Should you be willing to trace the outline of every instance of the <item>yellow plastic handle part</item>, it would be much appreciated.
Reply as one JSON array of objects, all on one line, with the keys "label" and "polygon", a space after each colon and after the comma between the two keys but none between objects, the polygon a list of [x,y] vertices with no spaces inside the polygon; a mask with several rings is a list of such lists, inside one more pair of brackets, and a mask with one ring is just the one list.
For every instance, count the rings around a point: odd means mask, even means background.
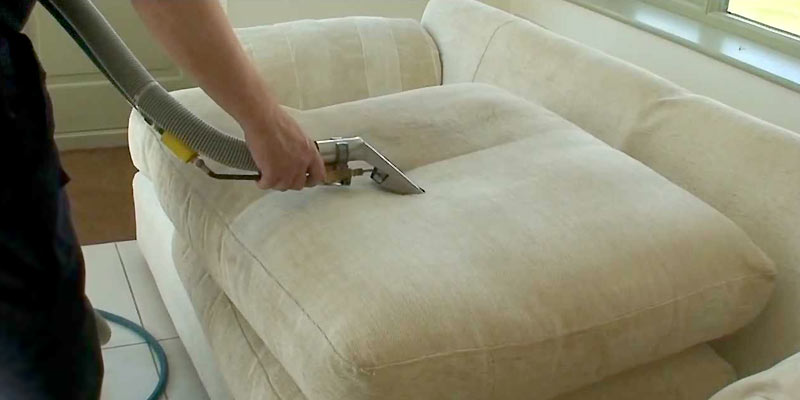
[{"label": "yellow plastic handle part", "polygon": [[173,152],[177,158],[186,163],[193,161],[198,155],[196,151],[188,146],[171,133],[166,131],[161,135],[161,139],[165,146]]}]

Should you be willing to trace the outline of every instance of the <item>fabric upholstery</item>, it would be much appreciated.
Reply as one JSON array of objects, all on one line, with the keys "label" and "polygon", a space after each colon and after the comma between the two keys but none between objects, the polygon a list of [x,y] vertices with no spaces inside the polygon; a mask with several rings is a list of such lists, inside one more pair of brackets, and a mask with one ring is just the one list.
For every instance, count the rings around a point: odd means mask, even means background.
[{"label": "fabric upholstery", "polygon": [[656,100],[681,94],[682,90],[672,84],[636,67],[626,65],[627,69],[622,69],[619,61],[599,52],[582,46],[526,21],[518,20],[500,29],[486,51],[484,59],[476,74],[475,81],[492,84],[533,100],[583,128],[612,146],[618,147],[623,134],[629,132],[640,116],[647,113]]},{"label": "fabric upholstery", "polygon": [[497,31],[508,23],[513,22],[516,18],[500,10],[479,2],[474,3],[446,0],[431,0],[426,8],[422,20],[422,24],[435,39],[441,57],[443,68],[443,83],[447,84],[469,82],[473,81],[478,67],[482,61],[486,47],[492,40]]},{"label": "fabric upholstery", "polygon": [[[212,345],[213,353],[221,365],[228,386],[237,400],[254,399],[307,400],[292,379],[248,323],[209,275],[205,262],[184,240],[175,235],[173,242],[174,262],[184,286],[189,294],[206,336]],[[559,396],[555,400],[707,400],[711,395],[735,380],[734,370],[707,345],[699,345],[679,354],[618,375],[570,394]]]},{"label": "fabric upholstery", "polygon": [[188,247],[185,241],[176,236],[173,239],[173,257],[177,271],[194,307],[221,371],[233,397],[238,400],[306,400],[306,398],[246,320],[236,309],[214,280],[209,276],[208,269],[204,267],[204,260]]},{"label": "fabric upholstery", "polygon": [[309,109],[408,90],[441,84],[441,64],[437,48],[431,38],[418,22],[411,20],[368,17],[352,17],[315,21],[307,20],[237,30],[240,40],[282,104],[299,109]]},{"label": "fabric upholstery", "polygon": [[689,95],[662,100],[654,110],[641,120],[623,146],[625,151],[644,162],[674,182],[686,188],[731,218],[777,263],[778,275],[775,291],[768,306],[755,322],[734,336],[714,344],[719,353],[736,367],[741,376],[746,376],[766,369],[800,350],[800,260],[800,228],[800,152],[800,136],[774,126],[703,97]]},{"label": "fabric upholstery", "polygon": [[[423,24],[430,31],[438,45],[444,61],[445,75],[451,66],[445,56],[451,53],[455,64],[469,65],[470,73],[459,75],[457,79],[445,79],[445,83],[479,82],[502,88],[542,105],[615,147],[622,141],[640,114],[646,112],[654,102],[662,98],[684,93],[682,89],[650,73],[549,31],[535,24],[497,9],[486,10],[486,5],[470,0],[438,0],[429,4]],[[469,37],[484,33],[486,40],[456,41],[452,43],[447,39]],[[465,62],[461,59],[475,54],[480,54],[475,63]],[[448,18],[456,12],[460,18]],[[485,19],[498,22],[485,23]]]},{"label": "fabric upholstery", "polygon": [[[346,133],[363,135],[429,191],[424,196],[406,197],[382,192],[363,179],[350,188],[320,188],[304,193],[260,193],[250,184],[217,183],[167,154],[135,114],[131,121],[133,157],[156,185],[164,208],[179,232],[208,261],[209,273],[308,399],[431,399],[454,396],[461,399],[521,398],[535,392],[545,400],[735,331],[754,317],[769,297],[774,273],[770,262],[742,231],[721,214],[646,167],[543,108],[487,85],[465,84],[423,89],[303,112],[292,111],[305,131],[317,139]],[[209,103],[203,96],[193,96],[186,104]]]},{"label": "fabric upholstery", "polygon": [[734,383],[712,397],[711,400],[794,400],[800,397],[800,352],[768,370]]},{"label": "fabric upholstery", "polygon": [[[548,31],[534,24],[498,10],[487,11],[485,5],[471,0],[431,1],[424,23],[440,47],[445,71],[455,68],[445,56],[475,71],[474,75],[460,73],[458,81],[476,81],[503,88],[546,107],[611,145],[622,150],[714,207],[736,223],[776,262],[779,273],[776,291],[764,313],[750,326],[715,346],[721,355],[734,365],[740,376],[760,372],[800,350],[800,279],[800,202],[800,136],[703,97],[696,96],[646,71]],[[478,64],[463,61],[476,54],[484,54]],[[485,35],[467,42],[453,42],[452,38],[470,38],[479,34]],[[496,27],[488,42],[484,31]],[[459,18],[447,18],[456,12]]]},{"label": "fabric upholstery", "polygon": [[678,354],[615,376],[575,392],[557,397],[556,400],[706,400],[724,386],[734,381],[736,377],[732,367],[720,357],[707,345],[700,345]]}]

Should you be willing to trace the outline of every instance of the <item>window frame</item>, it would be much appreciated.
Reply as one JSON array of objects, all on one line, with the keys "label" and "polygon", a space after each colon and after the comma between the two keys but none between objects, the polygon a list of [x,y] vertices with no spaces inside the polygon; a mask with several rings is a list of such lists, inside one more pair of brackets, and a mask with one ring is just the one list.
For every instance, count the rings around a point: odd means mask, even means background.
[{"label": "window frame", "polygon": [[694,7],[681,0],[641,0],[644,2],[691,18],[713,27],[754,41],[794,57],[800,57],[800,36],[796,35],[751,19],[728,12],[729,0],[703,0],[706,4],[705,9]]},{"label": "window frame", "polygon": [[[564,0],[625,23],[684,46],[794,91],[800,92],[800,37],[746,18],[727,12],[729,0]],[[651,10],[658,13],[667,25],[689,27],[698,34],[696,38],[683,36],[680,29],[671,29],[663,24],[654,24],[644,20],[636,14],[643,10]],[[736,47],[732,54],[730,47],[732,42]]]}]

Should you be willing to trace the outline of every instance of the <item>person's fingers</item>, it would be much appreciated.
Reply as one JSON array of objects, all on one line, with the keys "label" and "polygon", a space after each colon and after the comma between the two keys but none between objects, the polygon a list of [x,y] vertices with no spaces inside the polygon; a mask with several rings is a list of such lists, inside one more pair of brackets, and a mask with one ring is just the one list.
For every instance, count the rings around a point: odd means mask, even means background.
[{"label": "person's fingers", "polygon": [[301,190],[307,186],[317,185],[324,180],[324,166],[315,143],[306,137],[294,120],[286,116],[286,120],[278,121],[284,124],[277,128],[276,136],[261,136],[253,135],[248,142],[253,157],[262,173],[262,177],[257,181],[257,186],[261,189],[265,190],[269,189],[278,191],[295,190]]},{"label": "person's fingers", "polygon": [[317,186],[312,183],[311,178],[310,168],[309,167],[309,171],[306,172],[306,180],[305,187],[307,188],[311,188],[315,186]]},{"label": "person's fingers", "polygon": [[326,173],[324,163],[321,157],[317,154],[309,167],[308,186],[315,186],[320,184],[324,182]]},{"label": "person's fingers", "polygon": [[283,192],[294,189],[296,177],[292,174],[284,174],[275,185],[273,189]]},{"label": "person's fingers", "polygon": [[271,171],[267,173],[262,173],[262,177],[257,184],[259,188],[263,190],[267,190],[286,191],[290,186],[293,180],[286,179],[285,175],[274,171]]},{"label": "person's fingers", "polygon": [[274,179],[271,175],[263,174],[257,183],[257,186],[262,190],[266,190],[271,189],[277,184],[277,180]]},{"label": "person's fingers", "polygon": [[289,189],[297,191],[299,191],[305,188],[306,186],[307,177],[305,171],[296,176],[289,187]]}]

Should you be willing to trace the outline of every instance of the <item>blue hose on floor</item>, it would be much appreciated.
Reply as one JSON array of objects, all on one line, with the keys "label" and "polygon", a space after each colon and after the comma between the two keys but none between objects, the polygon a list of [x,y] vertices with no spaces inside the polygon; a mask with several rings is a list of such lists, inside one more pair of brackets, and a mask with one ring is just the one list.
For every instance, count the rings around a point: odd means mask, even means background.
[{"label": "blue hose on floor", "polygon": [[156,338],[139,325],[127,319],[109,312],[97,309],[96,311],[104,318],[108,321],[121,326],[133,332],[145,340],[154,353],[158,364],[158,382],[152,393],[147,398],[147,400],[158,400],[165,390],[168,377],[168,364],[165,351]]}]

